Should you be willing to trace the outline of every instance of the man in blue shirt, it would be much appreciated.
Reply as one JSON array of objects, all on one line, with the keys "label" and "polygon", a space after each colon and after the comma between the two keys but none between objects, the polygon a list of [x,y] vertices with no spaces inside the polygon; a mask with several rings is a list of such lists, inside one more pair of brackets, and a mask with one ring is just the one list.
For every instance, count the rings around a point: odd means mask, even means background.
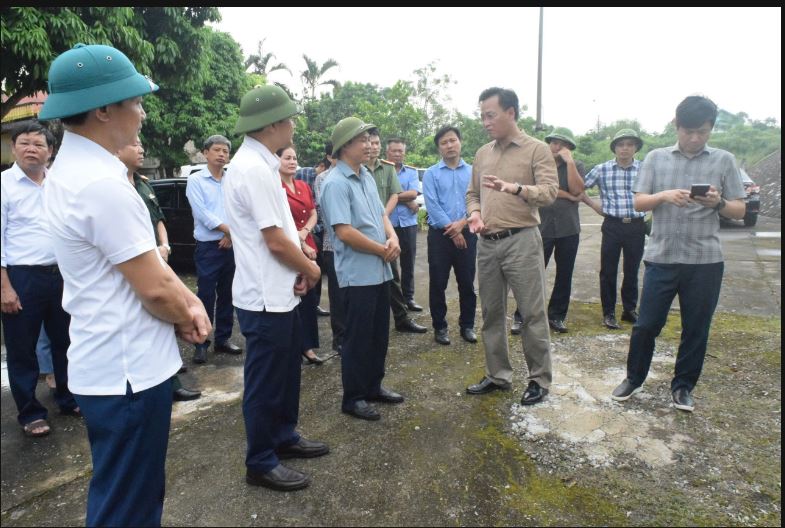
[{"label": "man in blue shirt", "polygon": [[603,312],[603,324],[610,329],[620,329],[615,314],[617,277],[619,260],[623,252],[623,279],[621,291],[623,309],[621,320],[633,323],[637,322],[638,276],[640,263],[643,256],[645,239],[644,213],[635,210],[633,202],[634,195],[632,189],[640,170],[641,162],[633,158],[642,147],[643,143],[637,132],[631,129],[621,129],[615,135],[610,145],[615,158],[594,167],[585,179],[585,189],[598,185],[602,206],[584,194],[584,202],[604,217],[602,229],[600,280],[600,293]]},{"label": "man in blue shirt", "polygon": [[373,176],[363,164],[368,163],[370,156],[369,130],[374,125],[366,124],[354,116],[340,120],[332,133],[333,155],[339,161],[327,177],[321,189],[320,203],[324,216],[327,233],[334,245],[336,273],[346,309],[345,319],[346,327],[342,352],[342,379],[343,389],[342,412],[364,420],[380,420],[380,414],[367,401],[378,401],[395,404],[405,401],[402,396],[383,387],[381,383],[385,373],[385,362],[388,348],[390,300],[389,285],[392,275],[389,263],[400,255],[398,238],[383,208]]},{"label": "man in blue shirt", "polygon": [[401,271],[401,288],[407,307],[411,311],[422,311],[422,307],[414,302],[414,265],[416,257],[416,242],[418,226],[418,216],[419,206],[415,200],[421,192],[417,171],[412,167],[403,164],[406,152],[406,142],[400,138],[394,137],[387,140],[386,154],[389,161],[395,164],[395,168],[402,190],[398,195],[398,204],[390,215],[390,221],[400,241],[401,251],[400,259]]},{"label": "man in blue shirt", "polygon": [[445,345],[450,345],[446,315],[447,310],[445,294],[451,268],[454,269],[459,291],[460,309],[459,324],[461,337],[468,342],[476,344],[477,338],[474,329],[476,298],[474,287],[477,235],[469,231],[466,218],[465,196],[472,174],[472,167],[461,158],[461,136],[458,127],[444,126],[436,134],[433,140],[443,160],[428,169],[423,176],[423,192],[428,213],[428,256],[430,283],[429,290],[429,302],[436,342]]},{"label": "man in blue shirt", "polygon": [[[189,176],[186,191],[186,195],[190,203],[194,220],[194,236],[196,243],[194,258],[197,275],[198,297],[203,303],[214,327],[215,346],[213,351],[239,355],[243,349],[230,342],[234,318],[232,302],[232,283],[235,271],[235,264],[231,236],[224,208],[222,180],[224,176],[224,167],[229,161],[231,145],[228,139],[220,135],[212,135],[204,142],[203,153],[207,160],[207,167]],[[205,363],[209,340],[195,346],[194,363]]]}]

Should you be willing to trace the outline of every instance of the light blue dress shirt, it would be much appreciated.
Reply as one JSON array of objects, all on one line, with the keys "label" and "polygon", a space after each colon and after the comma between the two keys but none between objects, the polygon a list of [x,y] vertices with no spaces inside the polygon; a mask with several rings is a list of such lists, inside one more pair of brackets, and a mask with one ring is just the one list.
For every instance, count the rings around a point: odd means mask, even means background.
[{"label": "light blue dress shirt", "polygon": [[472,166],[466,163],[461,159],[455,169],[448,167],[443,160],[429,168],[424,174],[422,184],[425,203],[428,213],[428,219],[429,225],[435,228],[442,229],[452,222],[466,218],[466,194],[472,175]]},{"label": "light blue dress shirt", "polygon": [[203,242],[220,240],[225,234],[216,228],[227,221],[224,206],[222,181],[215,180],[207,167],[189,176],[186,191],[186,195],[190,203],[194,220],[194,239]]},{"label": "light blue dress shirt", "polygon": [[387,239],[383,221],[384,209],[380,200],[373,175],[362,165],[359,178],[345,162],[339,161],[326,178],[321,186],[320,203],[328,235],[333,242],[336,273],[340,287],[378,285],[393,279],[389,264],[376,255],[355,250],[340,240],[334,233],[334,226],[340,224],[350,225],[372,240],[385,245]]},{"label": "light blue dress shirt", "polygon": [[[394,227],[406,227],[418,225],[418,213],[414,212],[405,205],[397,205],[390,215],[390,221]],[[417,191],[418,195],[422,193],[417,171],[414,168],[403,165],[401,170],[397,172],[402,190],[402,192],[413,190]]]}]

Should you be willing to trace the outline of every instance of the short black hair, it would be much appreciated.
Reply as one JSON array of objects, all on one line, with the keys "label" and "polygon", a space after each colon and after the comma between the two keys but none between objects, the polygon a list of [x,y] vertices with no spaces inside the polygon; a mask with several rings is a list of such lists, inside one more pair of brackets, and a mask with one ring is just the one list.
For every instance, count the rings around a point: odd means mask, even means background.
[{"label": "short black hair", "polygon": [[386,145],[388,146],[392,143],[400,143],[404,145],[407,145],[406,141],[402,138],[395,136],[397,137],[392,137],[387,139],[386,141]]},{"label": "short black hair", "polygon": [[294,150],[296,154],[296,150],[293,144],[290,144],[277,150],[276,153],[276,154],[279,158],[285,150],[290,149]]},{"label": "short black hair", "polygon": [[378,128],[379,127],[373,127],[369,129],[368,129],[367,133],[368,131],[369,136],[373,136],[380,137],[380,132]]},{"label": "short black hair", "polygon": [[709,122],[713,129],[718,113],[718,107],[712,100],[707,97],[699,95],[687,96],[677,107],[676,112],[676,128],[700,128],[704,123]]},{"label": "short black hair", "polygon": [[205,140],[203,144],[202,150],[209,150],[212,146],[216,144],[223,145],[227,146],[231,153],[232,147],[231,142],[225,137],[221,135],[215,134],[217,135],[212,135]]},{"label": "short black hair", "polygon": [[515,118],[516,122],[520,118],[519,102],[517,94],[513,90],[497,87],[491,87],[482,92],[479,98],[480,103],[494,96],[498,96],[499,103],[502,109],[506,111],[510,107],[514,108],[515,114]]},{"label": "short black hair", "polygon": [[12,143],[15,143],[18,137],[22,134],[38,134],[43,135],[48,147],[54,147],[55,139],[54,135],[46,127],[36,120],[32,120],[17,126],[14,130],[11,136]]},{"label": "short black hair", "polygon": [[332,141],[327,140],[325,144],[324,149],[324,153],[328,156],[332,156],[333,152],[333,145]]},{"label": "short black hair", "polygon": [[83,125],[86,121],[90,111],[89,111],[71,116],[61,118],[62,124],[68,126],[76,126]]},{"label": "short black hair", "polygon": [[457,127],[450,125],[446,125],[439,129],[436,133],[434,137],[434,143],[438,149],[440,139],[449,132],[454,132],[459,140],[462,140],[460,131]]}]

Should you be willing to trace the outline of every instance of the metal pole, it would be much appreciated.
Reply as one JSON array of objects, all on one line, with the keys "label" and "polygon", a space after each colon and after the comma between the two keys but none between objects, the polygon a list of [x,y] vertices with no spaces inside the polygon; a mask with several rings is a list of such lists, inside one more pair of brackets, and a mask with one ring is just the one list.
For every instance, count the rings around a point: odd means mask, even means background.
[{"label": "metal pole", "polygon": [[542,62],[543,40],[543,12],[544,8],[540,6],[539,17],[539,39],[538,62],[537,94],[536,122],[535,129],[538,131],[543,129],[542,120]]}]

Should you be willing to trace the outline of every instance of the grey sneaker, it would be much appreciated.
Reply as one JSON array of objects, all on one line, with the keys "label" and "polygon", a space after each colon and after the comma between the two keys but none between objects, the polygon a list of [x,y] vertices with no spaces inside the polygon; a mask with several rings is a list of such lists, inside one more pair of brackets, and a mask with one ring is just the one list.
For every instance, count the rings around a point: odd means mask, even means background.
[{"label": "grey sneaker", "polygon": [[690,391],[683,387],[673,391],[672,396],[673,401],[676,408],[684,411],[691,412],[694,410],[694,401],[690,393]]},{"label": "grey sneaker", "polygon": [[632,385],[629,380],[625,378],[625,380],[613,391],[611,396],[613,400],[618,401],[626,401],[633,395],[640,391],[642,387]]}]

